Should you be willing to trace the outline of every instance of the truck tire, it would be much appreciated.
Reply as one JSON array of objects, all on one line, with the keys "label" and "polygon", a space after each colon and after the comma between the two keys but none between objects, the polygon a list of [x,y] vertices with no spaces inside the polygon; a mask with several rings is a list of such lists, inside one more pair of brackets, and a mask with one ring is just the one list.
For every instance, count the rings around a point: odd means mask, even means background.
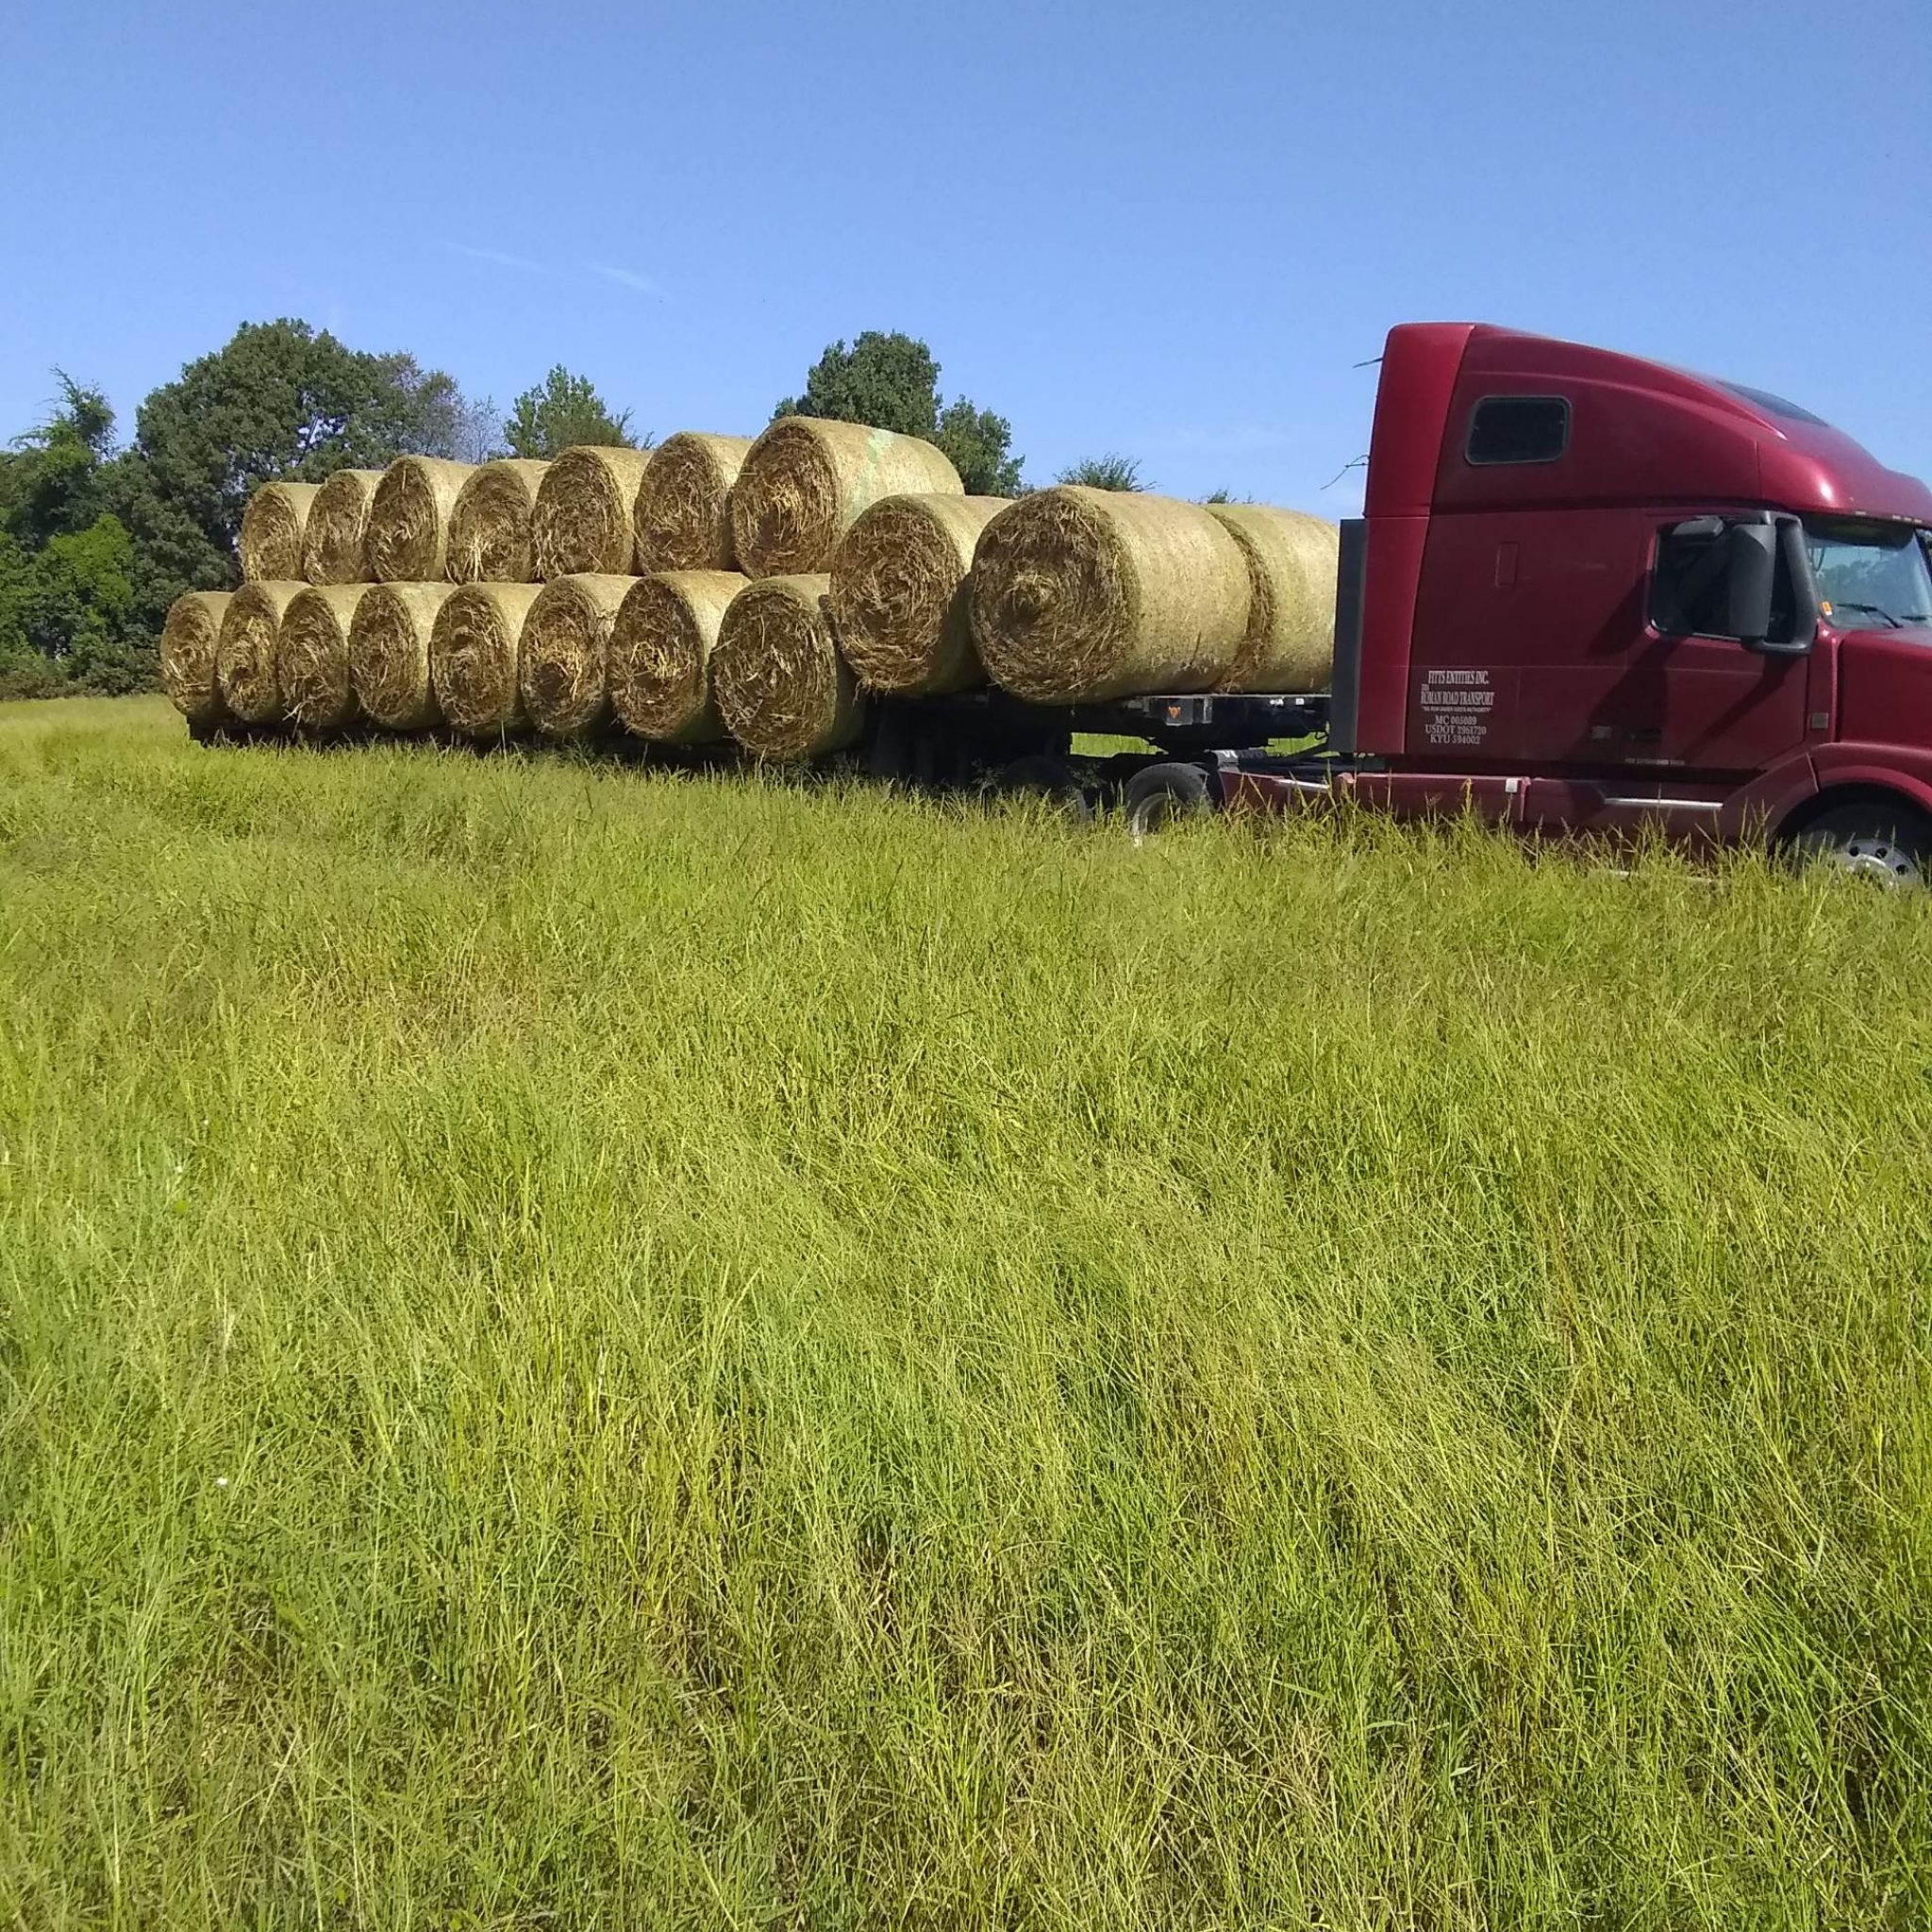
[{"label": "truck tire", "polygon": [[1869,879],[1893,890],[1924,890],[1928,883],[1926,866],[1932,855],[1932,828],[1921,815],[1904,803],[1893,806],[1876,800],[1837,808],[1804,826],[1790,841],[1792,856],[1801,863],[1818,863],[1850,875]]},{"label": "truck tire", "polygon": [[1180,820],[1207,815],[1214,808],[1207,774],[1201,767],[1191,763],[1172,762],[1145,767],[1129,783],[1124,796],[1128,828],[1136,842],[1157,834]]},{"label": "truck tire", "polygon": [[1033,794],[1055,803],[1074,818],[1084,823],[1093,816],[1092,804],[1073,766],[1067,760],[1051,755],[1028,755],[1013,760],[999,772],[994,787],[1000,792]]}]

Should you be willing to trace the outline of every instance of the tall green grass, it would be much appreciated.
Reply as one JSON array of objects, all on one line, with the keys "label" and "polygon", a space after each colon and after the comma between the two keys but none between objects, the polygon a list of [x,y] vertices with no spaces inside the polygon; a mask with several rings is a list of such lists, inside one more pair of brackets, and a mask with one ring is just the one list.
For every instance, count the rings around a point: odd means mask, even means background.
[{"label": "tall green grass", "polygon": [[1658,853],[1631,870],[1377,823],[1190,826],[1146,847],[1035,812],[944,808],[872,791],[425,751],[197,751],[158,704],[131,700],[0,710],[0,1907],[14,1926],[1912,1927],[1932,1911],[1932,1449],[1926,1277],[1932,1256],[1932,910],[1741,860],[1704,873]]}]

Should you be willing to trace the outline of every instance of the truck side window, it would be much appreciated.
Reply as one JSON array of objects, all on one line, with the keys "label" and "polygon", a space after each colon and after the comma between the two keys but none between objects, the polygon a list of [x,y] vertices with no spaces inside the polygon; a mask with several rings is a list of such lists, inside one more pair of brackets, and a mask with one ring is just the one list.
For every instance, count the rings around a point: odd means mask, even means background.
[{"label": "truck side window", "polygon": [[[1728,637],[1724,563],[1725,546],[1721,537],[1685,537],[1666,529],[1659,534],[1650,603],[1650,622],[1660,634],[1673,637]],[[1774,577],[1770,640],[1788,642],[1796,633],[1798,599],[1788,561],[1781,546]]]},{"label": "truck side window", "polygon": [[1476,466],[1550,462],[1560,458],[1567,451],[1570,430],[1570,405],[1562,396],[1510,396],[1483,397],[1472,413],[1466,450],[1466,461]]}]

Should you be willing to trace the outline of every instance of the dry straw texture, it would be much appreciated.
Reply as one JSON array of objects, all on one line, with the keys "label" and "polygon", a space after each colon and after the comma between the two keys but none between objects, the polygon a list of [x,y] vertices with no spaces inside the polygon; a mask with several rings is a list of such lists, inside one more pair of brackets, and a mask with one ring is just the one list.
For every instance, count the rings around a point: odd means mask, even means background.
[{"label": "dry straw texture", "polygon": [[277,482],[262,485],[254,491],[245,507],[239,540],[240,559],[245,582],[302,580],[305,569],[304,555],[306,525],[320,485]]},{"label": "dry straw texture", "polygon": [[276,722],[284,715],[277,672],[278,633],[283,617],[293,599],[309,587],[297,579],[248,583],[232,595],[223,619],[217,652],[217,685],[221,699],[232,715],[244,723],[261,724]]},{"label": "dry straw texture", "polygon": [[536,577],[532,526],[537,495],[550,464],[543,461],[506,458],[480,465],[464,483],[452,513],[447,541],[446,573],[452,581],[461,583],[483,581],[527,582]]},{"label": "dry straw texture", "polygon": [[640,579],[630,587],[612,624],[608,650],[608,680],[612,708],[626,729],[644,738],[668,742],[709,742],[727,736],[712,692],[710,660],[724,613],[748,580],[736,573],[701,571],[659,574]]},{"label": "dry straw texture", "polygon": [[548,737],[572,737],[608,722],[610,712],[606,669],[611,623],[635,579],[625,575],[586,573],[558,577],[544,586],[530,609],[524,627],[520,678],[525,710],[539,730]]},{"label": "dry straw texture", "polygon": [[991,677],[1020,697],[1037,702],[1068,703],[1158,691],[1194,692],[1214,688],[1234,665],[1247,633],[1250,596],[1247,566],[1240,544],[1199,505],[1142,494],[1062,486],[1014,503],[987,525],[976,553],[970,592],[974,640]]},{"label": "dry straw texture", "polygon": [[524,624],[539,591],[531,585],[478,583],[453,590],[435,618],[431,639],[431,676],[435,704],[452,727],[472,738],[490,739],[525,729],[528,723],[520,693],[519,662]]},{"label": "dry straw texture", "polygon": [[375,724],[394,732],[430,729],[441,719],[432,686],[430,642],[436,618],[452,592],[452,586],[431,582],[370,586],[357,608],[348,635],[351,684],[362,712]]},{"label": "dry straw texture", "polygon": [[641,573],[728,571],[734,567],[729,492],[753,444],[751,439],[683,431],[668,439],[654,452],[635,504],[636,566]]},{"label": "dry straw texture", "polygon": [[967,587],[976,541],[991,520],[1009,506],[1004,498],[941,495],[906,495],[887,499],[863,512],[841,542],[831,567],[831,607],[840,646],[862,684],[876,691],[926,696],[963,690],[984,681],[984,672],[973,644]]},{"label": "dry straw texture", "polygon": [[366,550],[366,531],[371,504],[383,472],[371,469],[348,469],[337,472],[323,483],[309,508],[304,544],[302,575],[315,585],[343,585],[365,581],[370,577]]},{"label": "dry straw texture", "polygon": [[541,484],[534,509],[533,531],[536,574],[546,580],[569,575],[630,575],[635,546],[635,515],[638,494],[651,458],[647,452],[629,448],[583,446],[567,450],[551,464]]},{"label": "dry straw texture", "polygon": [[863,706],[854,675],[838,652],[828,608],[829,576],[822,574],[785,575],[752,583],[734,599],[724,619],[711,662],[716,702],[728,730],[742,745],[763,758],[796,759],[847,746],[857,740],[863,724]]},{"label": "dry straw texture", "polygon": [[457,499],[473,472],[471,466],[441,459],[411,456],[398,458],[383,473],[371,507],[365,538],[372,575],[379,581],[434,581],[445,577],[448,528]]},{"label": "dry straw texture", "polygon": [[905,493],[963,493],[958,473],[941,451],[921,440],[858,425],[802,417],[786,417],[772,425],[753,445],[730,494],[734,550],[739,567],[752,577],[827,571],[841,540],[860,513],[884,497]]},{"label": "dry straw texture", "polygon": [[353,722],[358,710],[350,676],[350,628],[367,586],[313,586],[291,599],[283,616],[276,642],[276,675],[283,711],[290,721],[305,729],[327,731]]},{"label": "dry straw texture", "polygon": [[1248,627],[1241,648],[1220,688],[1230,691],[1307,692],[1327,690],[1333,661],[1334,612],[1339,556],[1339,529],[1334,524],[1311,515],[1262,505],[1214,505],[1207,508],[1241,547],[1249,573],[1251,595]]},{"label": "dry straw texture", "polygon": [[216,663],[222,623],[232,597],[225,591],[190,591],[177,598],[167,612],[159,641],[160,667],[164,690],[179,712],[192,724],[214,724],[229,715],[217,685]]}]

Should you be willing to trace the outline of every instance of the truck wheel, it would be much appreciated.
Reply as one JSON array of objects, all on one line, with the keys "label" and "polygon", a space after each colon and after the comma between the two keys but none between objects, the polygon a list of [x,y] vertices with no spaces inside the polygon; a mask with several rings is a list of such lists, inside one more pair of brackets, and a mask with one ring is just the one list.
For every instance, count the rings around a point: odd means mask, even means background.
[{"label": "truck wheel", "polygon": [[1136,842],[1159,832],[1180,820],[1202,816],[1213,809],[1207,774],[1193,763],[1173,762],[1146,767],[1131,780],[1124,793],[1127,825]]},{"label": "truck wheel", "polygon": [[1802,862],[1810,861],[1897,890],[1922,890],[1927,885],[1926,861],[1932,855],[1932,828],[1907,807],[1869,804],[1844,807],[1827,813],[1802,829],[1792,841],[1792,855]]},{"label": "truck wheel", "polygon": [[1051,801],[1081,823],[1092,819],[1092,806],[1073,766],[1067,760],[1049,755],[1029,755],[1013,760],[999,772],[995,788],[1002,792],[1032,794]]}]

